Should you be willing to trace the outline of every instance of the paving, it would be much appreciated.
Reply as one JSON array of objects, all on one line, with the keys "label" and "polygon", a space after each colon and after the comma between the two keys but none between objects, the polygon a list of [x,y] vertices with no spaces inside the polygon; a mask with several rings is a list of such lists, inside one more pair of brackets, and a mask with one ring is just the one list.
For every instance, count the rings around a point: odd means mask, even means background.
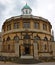
[{"label": "paving", "polygon": [[4,63],[6,62],[0,62],[0,65],[55,65],[55,62],[48,62],[46,63],[47,62],[43,63],[33,64],[19,64],[8,62]]},{"label": "paving", "polygon": [[[55,65],[55,62],[49,62],[47,63],[44,61],[43,60],[38,60],[34,58],[32,56],[27,57],[27,56],[24,56],[24,57],[22,56],[21,58],[10,58],[8,57],[8,58],[5,58],[3,57],[3,60],[0,60],[0,65]],[[4,60],[4,59],[6,59]],[[5,61],[5,60],[7,60]],[[26,58],[26,59],[25,59]]]},{"label": "paving", "polygon": [[38,60],[33,58],[33,56],[21,56],[20,58],[16,57],[15,58],[7,57],[2,57],[1,56],[0,61],[3,61],[5,63],[11,61],[9,62],[20,64],[32,64],[41,63],[43,61]]}]

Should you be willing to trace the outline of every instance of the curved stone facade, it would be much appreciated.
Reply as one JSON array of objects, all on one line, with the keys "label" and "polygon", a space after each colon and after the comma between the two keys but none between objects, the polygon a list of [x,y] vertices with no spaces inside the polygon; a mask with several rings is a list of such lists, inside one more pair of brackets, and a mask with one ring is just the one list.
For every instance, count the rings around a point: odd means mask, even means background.
[{"label": "curved stone facade", "polygon": [[[18,56],[18,57],[26,55],[32,56],[36,58],[44,56],[42,57],[46,56],[45,57],[51,56],[52,58],[53,53],[52,42],[53,40],[54,42],[53,37],[51,34],[52,25],[51,24],[47,19],[37,16],[29,15],[29,12],[28,15],[23,15],[12,17],[6,20],[3,25],[2,28],[2,33],[3,31],[2,38],[3,41],[2,46],[2,51],[3,55],[4,55],[8,54],[8,56],[11,56],[9,54],[13,55],[11,54],[15,54],[12,56]],[[26,11],[28,9],[25,9],[25,13]],[[25,14],[27,14],[26,12]]]}]

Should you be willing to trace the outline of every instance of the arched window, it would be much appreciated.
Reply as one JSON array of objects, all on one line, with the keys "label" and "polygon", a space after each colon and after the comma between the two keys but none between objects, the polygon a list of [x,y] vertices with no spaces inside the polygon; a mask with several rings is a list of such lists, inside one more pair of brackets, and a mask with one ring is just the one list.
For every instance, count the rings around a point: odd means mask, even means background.
[{"label": "arched window", "polygon": [[37,42],[37,47],[39,51],[39,44]]},{"label": "arched window", "polygon": [[44,41],[48,41],[48,38],[46,37],[44,37]]},{"label": "arched window", "polygon": [[7,41],[10,41],[10,37],[8,35]]},{"label": "arched window", "polygon": [[16,42],[19,42],[19,37],[17,36],[15,36],[14,39]]},{"label": "arched window", "polygon": [[3,42],[5,42],[5,39],[3,39]]},{"label": "arched window", "polygon": [[51,36],[50,41],[54,41],[54,37],[52,37]]},{"label": "arched window", "polygon": [[24,39],[30,39],[30,35],[26,34],[24,37]]},{"label": "arched window", "polygon": [[50,43],[50,45],[49,48],[50,46],[50,51],[52,51],[52,45]]},{"label": "arched window", "polygon": [[23,43],[26,44],[26,43],[28,44],[32,43],[31,42],[30,38],[31,39],[30,35],[26,34],[25,34],[23,38]]},{"label": "arched window", "polygon": [[10,44],[8,44],[8,52],[10,49]]},{"label": "arched window", "polygon": [[44,48],[46,51],[46,45],[45,43]]},{"label": "arched window", "polygon": [[36,40],[40,40],[40,37],[38,35],[33,38]]},{"label": "arched window", "polygon": [[34,42],[37,42],[37,40],[40,40],[40,37],[38,35],[34,37]]}]

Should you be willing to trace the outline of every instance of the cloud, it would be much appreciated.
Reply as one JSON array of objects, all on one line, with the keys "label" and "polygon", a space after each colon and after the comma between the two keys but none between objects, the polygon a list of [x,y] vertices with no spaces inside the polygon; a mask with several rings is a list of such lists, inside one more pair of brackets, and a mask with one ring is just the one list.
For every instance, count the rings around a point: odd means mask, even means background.
[{"label": "cloud", "polygon": [[55,0],[38,0],[38,4],[39,2],[37,10],[37,15],[38,15],[42,16],[46,18],[51,22],[52,26],[52,28],[54,31],[55,33],[55,22],[54,24],[55,20],[55,8],[54,10],[55,6]]}]

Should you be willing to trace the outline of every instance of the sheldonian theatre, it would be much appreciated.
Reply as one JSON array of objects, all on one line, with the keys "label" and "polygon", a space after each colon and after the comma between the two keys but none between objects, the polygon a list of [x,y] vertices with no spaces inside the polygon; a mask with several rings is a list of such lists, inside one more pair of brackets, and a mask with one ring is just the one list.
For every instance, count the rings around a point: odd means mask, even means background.
[{"label": "sheldonian theatre", "polygon": [[21,10],[22,14],[21,12],[21,15],[12,17],[8,19],[6,19],[2,26],[2,31],[0,33],[0,56],[11,57],[17,57],[21,58],[27,56],[27,57],[31,57],[36,59],[45,58],[55,58],[55,44],[53,31],[50,30],[52,30],[52,26],[50,22],[46,19],[42,17],[38,16],[36,16],[32,15],[32,10],[28,5],[27,3]]}]

